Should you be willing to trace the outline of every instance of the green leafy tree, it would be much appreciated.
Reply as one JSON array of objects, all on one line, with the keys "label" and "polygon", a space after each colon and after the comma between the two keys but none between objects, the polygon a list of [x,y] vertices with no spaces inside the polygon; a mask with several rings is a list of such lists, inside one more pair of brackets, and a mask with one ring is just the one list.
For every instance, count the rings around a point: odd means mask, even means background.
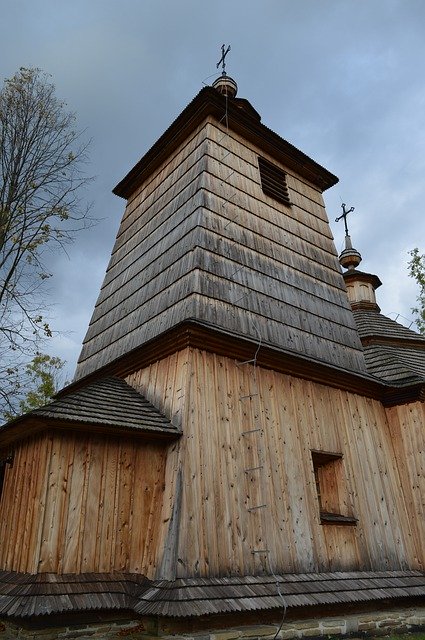
[{"label": "green leafy tree", "polygon": [[5,420],[10,420],[16,417],[46,404],[50,401],[61,385],[61,375],[65,362],[57,357],[53,357],[47,354],[37,353],[32,360],[25,367],[23,380],[16,391],[18,392],[26,389],[25,395],[19,400],[14,411],[9,410],[5,411],[4,416]]},{"label": "green leafy tree", "polygon": [[425,254],[420,254],[418,247],[409,252],[411,259],[408,264],[409,271],[409,275],[414,278],[419,287],[419,294],[417,297],[417,306],[411,309],[416,317],[416,324],[420,333],[425,335]]},{"label": "green leafy tree", "polygon": [[75,115],[67,111],[65,104],[57,98],[48,75],[37,69],[22,68],[11,78],[6,80],[0,92],[0,354],[0,409],[11,408],[19,386],[20,373],[25,364],[39,349],[41,342],[52,334],[46,316],[47,308],[45,283],[51,276],[48,266],[48,251],[65,247],[75,236],[76,232],[92,224],[88,209],[80,200],[81,189],[89,180],[84,171],[87,160],[87,144],[81,141],[81,133],[75,130]]}]

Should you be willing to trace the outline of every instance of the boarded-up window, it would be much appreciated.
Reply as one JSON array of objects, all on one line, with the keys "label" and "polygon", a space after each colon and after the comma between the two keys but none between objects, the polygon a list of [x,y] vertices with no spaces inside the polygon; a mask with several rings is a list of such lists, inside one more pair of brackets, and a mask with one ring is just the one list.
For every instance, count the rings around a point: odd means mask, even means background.
[{"label": "boarded-up window", "polygon": [[315,481],[320,514],[320,520],[322,524],[356,524],[357,520],[353,515],[346,481],[344,472],[342,454],[320,451],[311,451],[312,457]]},{"label": "boarded-up window", "polygon": [[290,205],[290,199],[286,179],[286,174],[280,168],[261,157],[258,158],[258,159],[262,189],[265,194],[284,204]]}]

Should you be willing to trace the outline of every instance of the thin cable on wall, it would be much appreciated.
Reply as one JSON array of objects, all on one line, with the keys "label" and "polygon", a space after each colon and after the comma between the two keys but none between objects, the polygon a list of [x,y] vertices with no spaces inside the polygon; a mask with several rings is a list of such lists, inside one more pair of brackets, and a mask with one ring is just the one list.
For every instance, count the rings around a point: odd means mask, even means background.
[{"label": "thin cable on wall", "polygon": [[[270,506],[264,498],[267,494],[266,489],[266,470],[267,462],[263,444],[264,434],[264,427],[262,423],[262,415],[261,400],[258,381],[258,356],[263,343],[262,333],[253,318],[249,316],[249,323],[256,337],[255,351],[252,358],[236,364],[240,367],[251,367],[248,371],[252,374],[249,378],[251,382],[247,393],[239,396],[239,402],[250,401],[250,413],[254,416],[254,420],[249,429],[242,429],[241,438],[256,439],[256,453],[258,463],[243,470],[245,475],[257,474],[259,478],[260,499],[257,504],[247,505],[248,514],[259,514]],[[276,585],[276,592],[282,604],[282,618],[273,640],[275,640],[280,632],[286,616],[287,604],[282,592],[279,578],[273,568],[270,556],[271,552],[268,548],[257,548],[253,547],[251,553],[256,556],[265,556],[261,563],[266,571],[274,578]],[[231,217],[230,207],[237,195],[236,189],[232,190],[228,180],[236,173],[233,169],[222,178],[220,183],[224,188],[224,195],[221,210],[223,216],[229,218],[224,225],[224,229],[235,223],[239,216],[238,212]],[[228,97],[226,93],[225,98],[225,112],[218,122],[226,127],[223,134],[217,141],[218,145],[223,146],[221,159],[222,167],[230,169],[223,161],[231,155],[230,144],[222,145],[223,141],[230,139],[229,130]],[[234,284],[240,284],[233,278],[246,269],[246,265],[239,265],[232,273],[229,278]],[[248,289],[241,295],[232,301],[233,305],[252,295]]]}]

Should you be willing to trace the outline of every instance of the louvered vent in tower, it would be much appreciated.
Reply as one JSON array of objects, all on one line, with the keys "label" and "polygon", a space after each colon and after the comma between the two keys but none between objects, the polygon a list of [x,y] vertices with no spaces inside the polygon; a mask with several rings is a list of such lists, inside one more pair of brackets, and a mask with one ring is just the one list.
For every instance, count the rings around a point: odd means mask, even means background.
[{"label": "louvered vent in tower", "polygon": [[286,175],[280,168],[261,157],[258,158],[259,165],[262,189],[265,194],[284,204],[291,205],[290,200],[289,193],[286,181]]}]

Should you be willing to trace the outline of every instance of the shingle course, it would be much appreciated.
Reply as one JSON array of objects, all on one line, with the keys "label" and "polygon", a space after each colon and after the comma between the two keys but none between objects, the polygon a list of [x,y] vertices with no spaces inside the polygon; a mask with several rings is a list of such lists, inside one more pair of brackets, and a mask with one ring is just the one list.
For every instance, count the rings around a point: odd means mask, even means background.
[{"label": "shingle course", "polygon": [[179,430],[155,407],[138,392],[124,381],[118,378],[111,377],[98,380],[84,387],[68,393],[64,390],[52,402],[29,413],[24,417],[38,417],[44,419],[51,419],[114,427],[118,429],[134,429],[139,431],[158,432],[166,434],[178,434]]},{"label": "shingle course", "polygon": [[425,379],[425,337],[387,317],[375,311],[354,310],[354,316],[360,337],[364,346],[364,354],[367,367],[369,372],[387,382],[404,385],[422,383]]},{"label": "shingle course", "polygon": [[[45,574],[31,575],[2,571],[0,575],[0,615],[26,617],[55,613],[128,609],[142,615],[158,615],[174,617],[192,617],[220,613],[281,608],[283,603],[282,595],[288,608],[323,604],[368,601],[425,595],[425,573],[416,571],[352,572],[313,574],[285,574],[277,576],[245,576],[234,578],[195,578],[152,582],[140,575],[123,573],[67,575]],[[279,581],[279,592],[275,583]]]}]

